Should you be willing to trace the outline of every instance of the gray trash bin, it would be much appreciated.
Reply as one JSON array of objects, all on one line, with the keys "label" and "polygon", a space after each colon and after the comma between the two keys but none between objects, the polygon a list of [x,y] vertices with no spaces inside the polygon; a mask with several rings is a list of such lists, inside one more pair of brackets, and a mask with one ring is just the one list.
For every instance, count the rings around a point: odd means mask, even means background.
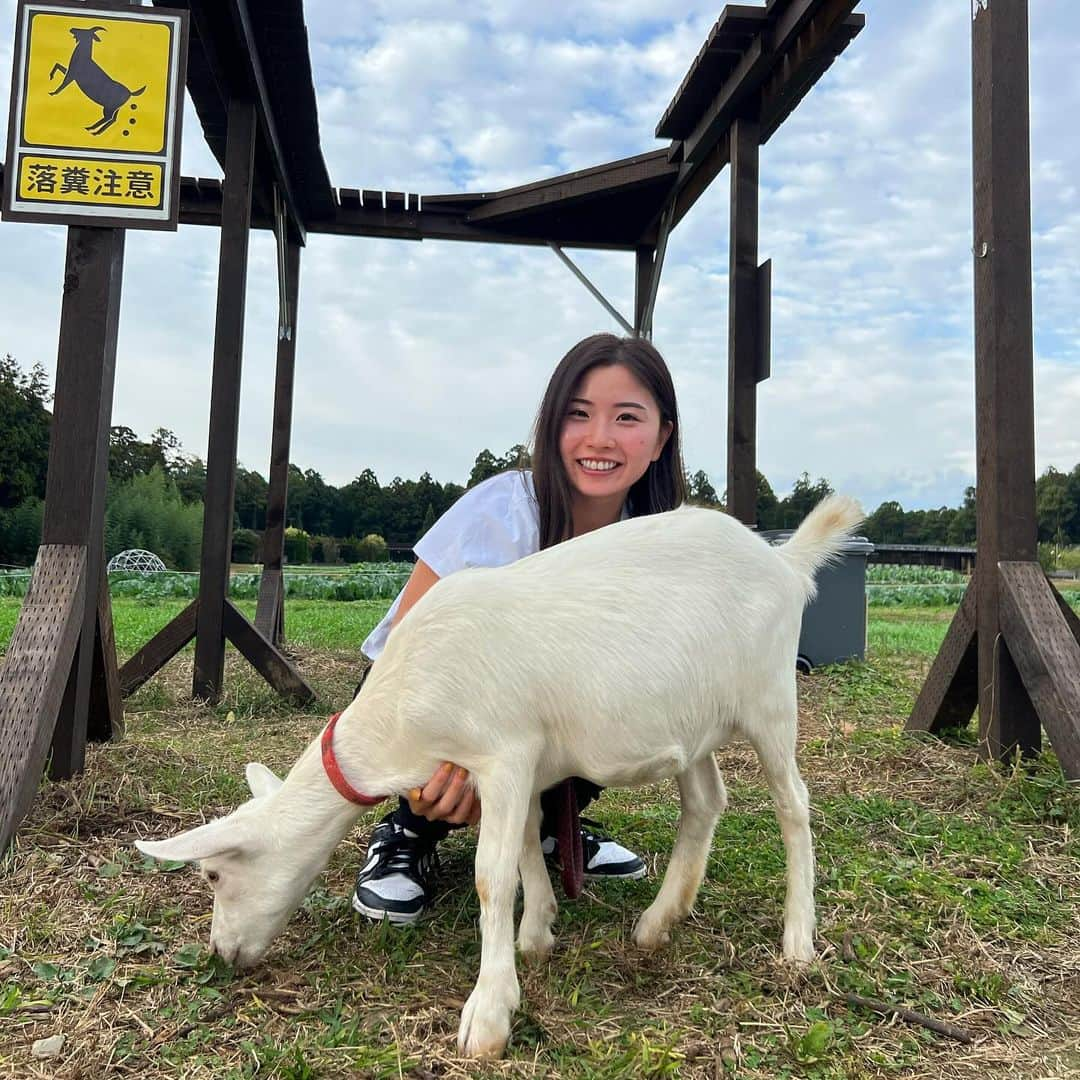
[{"label": "gray trash bin", "polygon": [[[817,595],[804,612],[798,650],[797,667],[808,672],[812,667],[853,659],[863,659],[865,655],[867,627],[866,571],[868,557],[874,550],[874,545],[864,537],[851,537],[845,544],[841,559],[819,572]],[[771,543],[780,545],[792,535],[793,530],[766,530],[759,534]]]}]

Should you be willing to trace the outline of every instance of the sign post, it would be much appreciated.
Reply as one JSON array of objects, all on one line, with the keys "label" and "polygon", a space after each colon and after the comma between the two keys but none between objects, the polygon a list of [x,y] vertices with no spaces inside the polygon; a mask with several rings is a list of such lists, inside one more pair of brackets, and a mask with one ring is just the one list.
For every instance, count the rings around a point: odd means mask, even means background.
[{"label": "sign post", "polygon": [[108,739],[121,730],[122,718],[110,604],[103,556],[104,501],[126,228],[173,229],[177,228],[181,102],[186,70],[187,13],[121,5],[84,5],[45,0],[19,0],[2,210],[5,219],[69,225],[42,539],[27,596],[0,671],[0,850],[4,850],[28,809],[48,759],[54,780],[82,771],[87,738]]},{"label": "sign post", "polygon": [[51,0],[19,0],[2,211],[8,220],[176,230],[178,218],[179,153],[188,20],[187,11],[117,5],[83,5]]}]

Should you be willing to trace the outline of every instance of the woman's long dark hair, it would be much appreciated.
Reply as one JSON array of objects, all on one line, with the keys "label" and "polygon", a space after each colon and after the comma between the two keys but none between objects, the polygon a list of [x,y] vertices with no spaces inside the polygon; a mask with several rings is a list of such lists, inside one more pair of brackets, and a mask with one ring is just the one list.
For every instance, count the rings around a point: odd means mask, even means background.
[{"label": "woman's long dark hair", "polygon": [[573,536],[572,488],[561,459],[560,437],[572,396],[588,371],[595,367],[622,365],[650,392],[660,410],[661,424],[671,422],[672,430],[657,461],[653,462],[627,494],[627,512],[631,517],[671,510],[682,504],[686,496],[677,407],[672,377],[660,353],[649,341],[639,338],[621,338],[607,333],[590,336],[572,347],[559,363],[550,380],[535,421],[531,455],[533,479],[539,507],[540,549],[547,548]]}]

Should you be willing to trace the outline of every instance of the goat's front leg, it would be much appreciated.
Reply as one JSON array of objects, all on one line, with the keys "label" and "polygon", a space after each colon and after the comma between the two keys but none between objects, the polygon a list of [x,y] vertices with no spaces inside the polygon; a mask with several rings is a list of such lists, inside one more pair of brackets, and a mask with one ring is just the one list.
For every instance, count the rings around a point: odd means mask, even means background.
[{"label": "goat's front leg", "polygon": [[530,962],[542,961],[550,954],[554,941],[551,929],[558,908],[540,844],[540,826],[541,816],[540,799],[537,795],[532,801],[524,832],[521,860],[519,866],[523,892],[523,909],[519,927],[518,944],[523,957]]},{"label": "goat's front leg", "polygon": [[463,1054],[474,1057],[499,1057],[509,1039],[511,1018],[519,1003],[520,990],[515,968],[513,918],[519,862],[531,791],[531,772],[528,777],[501,778],[494,784],[479,783],[482,812],[475,864],[475,880],[481,908],[480,923],[482,939],[481,967],[477,982],[464,1007],[459,1028],[458,1045]]},{"label": "goat's front leg", "polygon": [[677,779],[680,791],[681,813],[676,840],[668,868],[659,892],[653,903],[640,917],[634,929],[633,940],[641,948],[653,950],[669,943],[671,926],[689,914],[703,879],[717,819],[727,806],[726,791],[713,755],[710,753],[687,768]]}]

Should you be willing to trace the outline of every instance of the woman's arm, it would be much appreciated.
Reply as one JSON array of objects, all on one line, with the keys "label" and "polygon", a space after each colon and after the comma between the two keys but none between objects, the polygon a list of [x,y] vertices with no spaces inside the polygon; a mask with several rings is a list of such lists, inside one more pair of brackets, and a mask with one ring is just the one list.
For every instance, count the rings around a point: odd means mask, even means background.
[{"label": "woman's arm", "polygon": [[[432,821],[443,820],[453,824],[475,824],[480,818],[480,804],[471,788],[465,786],[469,775],[466,771],[448,762],[442,765],[425,785],[409,792],[409,803],[413,812]],[[391,625],[391,632],[412,607],[440,578],[428,564],[418,559],[403,591],[401,601]]]},{"label": "woman's arm", "polygon": [[391,624],[391,632],[411,608],[440,578],[428,564],[418,559],[402,593],[401,601]]}]

